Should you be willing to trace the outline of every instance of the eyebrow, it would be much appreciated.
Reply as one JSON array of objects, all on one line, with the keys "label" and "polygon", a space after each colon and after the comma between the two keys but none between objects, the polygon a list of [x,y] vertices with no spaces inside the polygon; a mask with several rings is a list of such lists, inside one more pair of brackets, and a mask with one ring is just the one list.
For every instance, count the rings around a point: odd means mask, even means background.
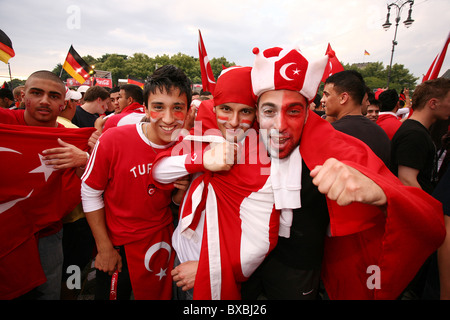
[{"label": "eyebrow", "polygon": [[[46,91],[40,88],[32,87],[29,90],[31,91],[32,90],[40,92],[44,92]],[[51,91],[48,93],[52,94],[56,94],[62,96],[62,93],[57,91]]]},{"label": "eyebrow", "polygon": [[[151,105],[165,105],[165,103],[157,101],[153,101],[155,102],[151,102]],[[176,102],[172,104],[175,105],[180,105],[182,106],[187,105],[183,102]]]}]

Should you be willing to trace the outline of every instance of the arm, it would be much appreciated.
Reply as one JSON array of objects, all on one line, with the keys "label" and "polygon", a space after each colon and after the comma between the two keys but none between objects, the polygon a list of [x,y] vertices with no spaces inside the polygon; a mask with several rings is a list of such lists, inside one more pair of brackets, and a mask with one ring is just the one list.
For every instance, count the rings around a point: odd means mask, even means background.
[{"label": "arm", "polygon": [[323,165],[315,167],[310,174],[313,179],[313,183],[317,186],[320,192],[326,195],[329,199],[334,200],[341,206],[347,205],[353,202],[358,202],[378,206],[384,206],[387,202],[387,198],[383,190],[372,180],[357,170],[333,158],[331,158],[325,161]]},{"label": "arm", "polygon": [[120,255],[114,247],[109,237],[107,230],[105,218],[105,214],[101,190],[94,190],[82,182],[81,194],[82,198],[83,208],[85,212],[86,218],[90,227],[95,240],[98,254],[95,259],[95,267],[100,270],[106,272],[110,275],[117,269],[120,272],[122,268],[122,263]]},{"label": "arm", "polygon": [[183,263],[182,263],[173,269],[171,273],[174,282],[176,282],[177,287],[182,287],[182,291],[186,291],[194,287],[195,279],[197,273],[198,265],[198,261],[188,261]]},{"label": "arm", "polygon": [[[89,159],[89,153],[82,150],[71,144],[65,142],[58,138],[58,142],[61,147],[44,150],[43,153],[45,155],[44,159],[47,165],[53,165],[55,169],[77,168],[77,174],[80,178],[83,173],[86,165]],[[102,132],[97,130],[92,133],[88,141],[88,145],[91,153],[97,141]]]},{"label": "arm", "polygon": [[398,168],[398,177],[399,179],[402,183],[403,184],[407,186],[411,186],[421,188],[420,184],[418,183],[417,178],[419,171],[419,170],[410,167],[399,165]]}]

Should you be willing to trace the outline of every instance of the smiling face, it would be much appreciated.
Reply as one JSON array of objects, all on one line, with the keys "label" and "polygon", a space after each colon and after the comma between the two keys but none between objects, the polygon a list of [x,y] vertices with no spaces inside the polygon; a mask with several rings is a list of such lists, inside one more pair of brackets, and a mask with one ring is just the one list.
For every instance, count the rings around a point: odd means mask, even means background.
[{"label": "smiling face", "polygon": [[256,115],[255,116],[256,111],[255,108],[241,103],[227,103],[219,105],[214,108],[214,112],[216,113],[216,118],[218,127],[224,137],[230,142],[237,142],[243,139],[247,130],[252,126]]},{"label": "smiling face", "polygon": [[303,95],[295,91],[287,90],[275,90],[263,93],[260,97],[258,104],[257,118],[260,126],[260,131],[263,141],[271,156],[279,158],[286,158],[299,144],[304,124],[306,120],[308,103]]},{"label": "smiling face", "polygon": [[149,139],[155,144],[164,145],[169,144],[172,140],[172,136],[177,130],[182,128],[187,112],[187,98],[185,94],[180,94],[180,90],[177,88],[173,88],[171,92],[167,92],[164,90],[157,89],[155,93],[150,94],[147,102],[146,114],[150,121]]},{"label": "smiling face", "polygon": [[24,115],[26,124],[33,126],[43,126],[52,127],[56,126],[56,120],[61,111],[64,106],[65,92],[64,86],[60,83],[48,79],[44,79],[36,77],[30,77],[27,81],[23,94],[23,98],[26,110]]}]

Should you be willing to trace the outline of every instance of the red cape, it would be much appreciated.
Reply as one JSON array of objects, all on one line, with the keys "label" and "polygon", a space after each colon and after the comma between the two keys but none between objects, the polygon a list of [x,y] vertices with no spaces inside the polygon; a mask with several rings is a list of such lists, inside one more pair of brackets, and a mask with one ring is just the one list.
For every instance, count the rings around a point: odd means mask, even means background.
[{"label": "red cape", "polygon": [[[442,207],[441,203],[420,189],[404,186],[366,145],[359,140],[336,130],[328,123],[310,111],[309,117],[303,131],[300,147],[301,154],[309,169],[322,164],[329,158],[333,157],[358,170],[376,182],[383,190],[387,197],[386,211],[378,207],[357,203],[342,207],[335,202],[327,199],[330,219],[330,230],[332,237],[327,237],[322,275],[326,290],[331,299],[396,299],[413,278],[426,259],[440,246],[445,237],[445,232]],[[373,284],[380,284],[379,288]]]}]

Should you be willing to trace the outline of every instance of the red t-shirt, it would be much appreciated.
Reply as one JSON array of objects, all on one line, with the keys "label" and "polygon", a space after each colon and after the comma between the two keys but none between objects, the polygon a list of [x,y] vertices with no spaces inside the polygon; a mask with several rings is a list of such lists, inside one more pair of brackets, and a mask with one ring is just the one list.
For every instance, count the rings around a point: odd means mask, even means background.
[{"label": "red t-shirt", "polygon": [[82,181],[95,190],[104,190],[104,199],[106,222],[110,237],[114,245],[123,245],[138,240],[171,224],[172,216],[170,208],[172,190],[163,190],[156,187],[149,172],[158,153],[167,150],[158,146],[152,145],[142,132],[142,124],[123,126],[110,129],[100,137],[87,165]]}]

